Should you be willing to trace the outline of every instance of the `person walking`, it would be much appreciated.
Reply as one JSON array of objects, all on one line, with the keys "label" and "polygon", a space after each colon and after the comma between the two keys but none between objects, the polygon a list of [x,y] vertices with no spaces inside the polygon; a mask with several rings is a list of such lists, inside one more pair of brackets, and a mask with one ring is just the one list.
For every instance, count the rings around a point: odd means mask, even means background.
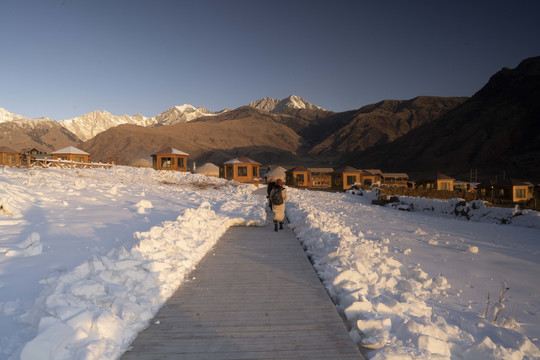
[{"label": "person walking", "polygon": [[286,190],[283,186],[283,182],[282,179],[278,179],[275,186],[270,193],[270,201],[272,204],[272,210],[274,214],[273,220],[274,224],[274,231],[278,232],[278,221],[279,223],[279,229],[283,230],[283,224],[285,216],[285,202],[287,199],[287,194]]},{"label": "person walking", "polygon": [[269,205],[271,211],[272,209],[272,202],[270,198],[270,194],[273,188],[274,189],[276,185],[274,178],[270,178],[270,182],[268,183],[267,190],[267,199],[269,199]]}]

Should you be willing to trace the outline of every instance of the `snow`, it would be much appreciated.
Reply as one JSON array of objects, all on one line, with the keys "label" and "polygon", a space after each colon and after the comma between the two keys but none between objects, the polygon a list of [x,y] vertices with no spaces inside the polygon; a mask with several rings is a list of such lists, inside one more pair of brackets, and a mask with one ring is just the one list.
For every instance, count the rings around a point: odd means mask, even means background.
[{"label": "snow", "polygon": [[88,155],[90,154],[72,146],[70,146],[53,152],[50,154],[77,154]]},{"label": "snow", "polygon": [[5,109],[0,107],[0,123],[5,122],[17,120],[23,118],[23,116],[21,115],[11,113]]},{"label": "snow", "polygon": [[[265,196],[254,191],[257,187],[196,174],[117,166],[110,169],[0,169],[0,359],[117,359],[175,290],[189,277],[189,273],[230,226],[260,226],[266,223]],[[346,322],[352,339],[369,350],[368,359],[540,359],[540,336],[538,276],[540,272],[540,227],[536,226],[537,214],[528,212],[515,216],[515,209],[505,210],[473,206],[485,214],[466,217],[446,210],[456,206],[447,202],[434,205],[428,200],[410,200],[409,209],[413,201],[422,202],[411,211],[371,205],[372,194],[333,193],[288,189],[287,216],[293,229]]]}]

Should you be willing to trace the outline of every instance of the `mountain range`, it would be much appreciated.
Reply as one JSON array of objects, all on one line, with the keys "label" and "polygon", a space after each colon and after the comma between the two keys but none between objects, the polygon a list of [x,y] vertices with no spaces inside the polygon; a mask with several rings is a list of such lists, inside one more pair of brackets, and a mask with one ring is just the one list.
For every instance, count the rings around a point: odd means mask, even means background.
[{"label": "mountain range", "polygon": [[72,145],[90,153],[93,160],[106,162],[110,157],[119,157],[121,165],[151,166],[151,154],[166,146],[171,146],[190,154],[189,160],[198,164],[206,162],[220,163],[234,156],[245,155],[264,164],[273,164],[336,167],[348,164],[360,168],[377,168],[392,172],[406,172],[416,178],[436,171],[468,179],[470,169],[478,169],[481,177],[491,177],[504,174],[532,181],[540,181],[540,140],[539,135],[540,107],[540,57],[525,59],[516,69],[505,68],[491,77],[486,85],[471,97],[445,97],[421,96],[407,100],[386,100],[357,109],[343,112],[330,112],[295,95],[282,99],[264,98],[239,108],[213,112],[201,107],[196,108],[190,105],[175,106],[154,117],[148,118],[139,114],[116,116],[104,111],[96,111],[71,119],[56,122],[48,118],[28,119],[0,108],[0,144],[15,149],[34,147],[47,152]]},{"label": "mountain range", "polygon": [[376,166],[414,173],[423,173],[426,169],[443,172],[469,180],[471,170],[478,171],[480,179],[493,178],[515,178],[540,183],[540,56],[523,60],[515,69],[504,68],[492,76],[484,87],[463,103],[434,120],[409,132],[396,140],[381,146],[374,146],[364,151],[351,154],[342,160],[356,166]]}]

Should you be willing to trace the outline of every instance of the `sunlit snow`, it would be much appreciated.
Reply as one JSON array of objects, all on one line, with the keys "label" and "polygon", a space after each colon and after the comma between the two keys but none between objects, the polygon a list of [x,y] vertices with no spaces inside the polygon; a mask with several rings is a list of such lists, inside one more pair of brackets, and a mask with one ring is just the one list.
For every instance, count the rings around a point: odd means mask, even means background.
[{"label": "sunlit snow", "polygon": [[[252,185],[242,185],[200,175],[117,166],[110,169],[0,169],[0,359],[117,359],[204,255],[230,226],[260,226],[266,223],[265,192]],[[496,224],[502,216],[513,220],[512,210],[481,209],[469,221],[444,212],[449,202],[434,203],[430,200],[410,200],[406,208],[416,201],[416,211],[400,211],[396,208],[371,206],[371,193],[330,193],[290,189],[287,214],[290,224],[347,324],[353,341],[369,349],[367,357],[373,359],[532,359],[540,357],[538,348],[540,335],[538,278],[540,274],[540,218],[537,212],[522,213],[509,225]]]}]

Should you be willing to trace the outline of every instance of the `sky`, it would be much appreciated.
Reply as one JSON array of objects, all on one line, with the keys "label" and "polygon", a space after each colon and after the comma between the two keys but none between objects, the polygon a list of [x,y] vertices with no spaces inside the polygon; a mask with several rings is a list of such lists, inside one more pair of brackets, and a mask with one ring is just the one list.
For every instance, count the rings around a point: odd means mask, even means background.
[{"label": "sky", "polygon": [[540,55],[540,2],[536,0],[498,1],[311,1],[289,0],[284,1],[234,0],[229,1],[119,0],[1,0],[0,6],[0,107],[12,113],[32,118],[45,117],[60,120],[76,117],[95,110],[106,110],[115,115],[139,113],[150,118],[174,106],[188,104],[214,111],[242,106],[265,97],[281,99],[293,94],[331,111],[347,111],[388,99],[407,100],[421,95],[440,96],[471,96],[483,86],[493,74],[505,67],[514,68],[524,59]]}]

